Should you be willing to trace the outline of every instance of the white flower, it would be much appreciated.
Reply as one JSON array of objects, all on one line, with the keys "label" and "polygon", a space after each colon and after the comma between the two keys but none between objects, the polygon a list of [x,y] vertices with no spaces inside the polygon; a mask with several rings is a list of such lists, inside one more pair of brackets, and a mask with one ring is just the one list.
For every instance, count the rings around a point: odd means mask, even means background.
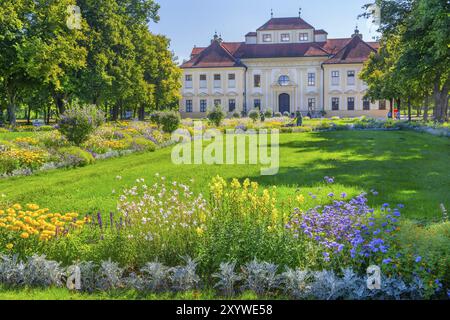
[{"label": "white flower", "polygon": [[122,177],[118,175],[117,177],[116,175],[116,180],[121,180],[122,178]]}]

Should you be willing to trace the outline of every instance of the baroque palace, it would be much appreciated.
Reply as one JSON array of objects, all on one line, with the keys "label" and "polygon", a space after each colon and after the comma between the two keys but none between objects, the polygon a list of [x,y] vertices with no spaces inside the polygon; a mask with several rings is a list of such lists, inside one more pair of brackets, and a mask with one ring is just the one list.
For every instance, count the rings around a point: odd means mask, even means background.
[{"label": "baroque palace", "polygon": [[225,42],[216,34],[208,47],[194,47],[191,54],[191,59],[181,65],[183,73],[180,109],[183,116],[193,118],[203,117],[215,105],[221,105],[228,114],[243,113],[255,109],[292,114],[300,110],[304,115],[353,117],[357,116],[386,117],[387,113],[385,101],[370,101],[364,97],[368,86],[357,77],[369,55],[378,49],[379,43],[365,41],[357,28],[351,38],[329,39],[326,30],[316,29],[300,17],[288,18],[277,18],[272,18],[254,32],[249,32],[245,37],[245,42]]}]

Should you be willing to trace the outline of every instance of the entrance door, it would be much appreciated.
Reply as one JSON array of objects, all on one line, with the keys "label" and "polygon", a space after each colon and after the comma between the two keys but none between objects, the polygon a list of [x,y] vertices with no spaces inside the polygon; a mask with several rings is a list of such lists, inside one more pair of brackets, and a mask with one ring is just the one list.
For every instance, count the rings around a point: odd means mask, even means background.
[{"label": "entrance door", "polygon": [[289,94],[284,93],[279,95],[279,112],[283,114],[285,112],[291,113],[290,112],[290,98]]}]

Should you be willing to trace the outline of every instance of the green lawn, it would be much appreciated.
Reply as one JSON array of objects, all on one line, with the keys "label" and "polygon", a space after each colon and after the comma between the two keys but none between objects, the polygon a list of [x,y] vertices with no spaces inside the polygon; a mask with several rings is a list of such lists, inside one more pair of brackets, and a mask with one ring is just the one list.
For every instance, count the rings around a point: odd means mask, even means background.
[{"label": "green lawn", "polygon": [[[212,290],[204,290],[200,292],[185,292],[176,294],[174,293],[149,294],[140,293],[134,290],[129,290],[127,291],[121,290],[109,292],[99,292],[91,294],[70,291],[64,288],[49,288],[47,289],[31,288],[9,289],[0,287],[0,300],[210,300],[225,299],[222,297],[218,297]],[[260,300],[253,292],[246,292],[234,298],[238,300]],[[282,299],[282,297],[278,297],[277,299]]]},{"label": "green lawn", "polygon": [[[379,191],[379,196],[369,198],[373,205],[378,206],[386,202],[394,204],[403,203],[406,207],[403,212],[405,216],[413,219],[438,220],[442,216],[438,205],[442,203],[450,208],[450,139],[412,132],[401,131],[395,132],[373,131],[344,131],[336,132],[285,134],[280,136],[280,173],[275,176],[260,176],[260,167],[248,165],[214,165],[185,165],[177,166],[171,163],[171,147],[152,153],[136,154],[114,159],[99,161],[94,165],[83,168],[47,172],[28,177],[18,177],[0,180],[0,195],[5,193],[7,201],[25,203],[33,202],[48,207],[52,210],[69,211],[74,210],[83,213],[92,213],[98,210],[105,211],[114,210],[118,194],[123,186],[131,186],[137,178],[154,179],[154,174],[159,173],[168,179],[187,182],[194,177],[194,190],[208,194],[208,183],[213,176],[220,175],[226,178],[250,178],[266,186],[277,185],[281,197],[291,195],[299,188],[305,196],[322,181],[324,176],[332,176],[336,178],[336,184],[331,187],[336,193],[345,191],[350,194],[373,189]],[[330,188],[323,188],[318,197],[325,197],[330,192]],[[0,140],[5,139],[7,134],[0,134]],[[121,181],[115,178],[121,176]]]}]

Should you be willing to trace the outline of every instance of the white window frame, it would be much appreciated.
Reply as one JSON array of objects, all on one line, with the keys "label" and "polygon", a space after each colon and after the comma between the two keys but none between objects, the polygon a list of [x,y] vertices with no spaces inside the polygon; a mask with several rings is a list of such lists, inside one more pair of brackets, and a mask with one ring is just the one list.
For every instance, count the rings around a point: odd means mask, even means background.
[{"label": "white window frame", "polygon": [[[236,88],[236,74],[232,73],[231,73],[229,74],[228,75],[228,87],[231,88]],[[230,77],[233,77],[233,79],[230,79]]]},{"label": "white window frame", "polygon": [[340,72],[338,71],[331,71],[331,82],[332,86],[339,86],[340,84]]},{"label": "white window frame", "polygon": [[[261,88],[262,84],[261,74],[254,74],[253,79],[253,84],[254,88]],[[259,80],[258,83],[256,80],[258,76]]]},{"label": "white window frame", "polygon": [[272,42],[272,34],[263,34],[262,37],[264,43],[268,43]]},{"label": "white window frame", "polygon": [[[201,74],[199,77],[200,87],[199,85],[200,89],[206,89],[207,87],[207,75],[205,74]],[[204,76],[205,78],[205,80],[200,79]]]},{"label": "white window frame", "polygon": [[316,98],[308,98],[308,109],[315,110],[316,110]]},{"label": "white window frame", "polygon": [[[308,82],[308,86],[316,86],[316,73],[310,72],[309,72],[307,76],[308,77],[307,82]],[[309,80],[313,79],[312,80],[312,81]],[[311,78],[309,77],[312,76]]]},{"label": "white window frame", "polygon": [[299,40],[300,42],[304,42],[309,41],[309,34],[307,33],[299,33]]},{"label": "white window frame", "polygon": [[[192,74],[186,74],[185,77],[185,88],[188,89],[192,89],[193,87],[193,78]],[[189,79],[191,80],[188,80]]]},{"label": "white window frame", "polygon": [[186,113],[192,113],[193,111],[193,100],[191,99],[187,99],[185,102],[185,107]]},{"label": "white window frame", "polygon": [[288,33],[282,33],[280,36],[280,41],[283,42],[290,42],[290,34]]},{"label": "white window frame", "polygon": [[[347,71],[347,85],[352,86],[354,86],[356,83],[356,72],[354,70],[351,70]],[[353,74],[352,76],[350,75]]]},{"label": "white window frame", "polygon": [[[347,111],[355,111],[356,105],[356,101],[354,97],[347,97]],[[353,104],[353,106],[351,110],[350,108],[350,102],[354,103]]]},{"label": "white window frame", "polygon": [[[236,111],[236,99],[232,98],[228,100],[228,108],[229,112],[232,112]],[[231,107],[232,101],[234,105],[234,109],[232,110],[231,111]]]},{"label": "white window frame", "polygon": [[[222,78],[220,74],[214,74],[213,78],[214,80],[214,88],[219,89],[217,88],[222,88]],[[217,78],[217,75],[219,79],[215,79]]]},{"label": "white window frame", "polygon": [[[339,111],[340,107],[340,98],[338,97],[332,97],[331,102],[331,107],[332,111]],[[334,103],[336,102],[337,104],[337,108],[334,108]]]},{"label": "white window frame", "polygon": [[205,99],[201,99],[200,102],[200,112],[204,113],[207,112],[207,100]]}]

